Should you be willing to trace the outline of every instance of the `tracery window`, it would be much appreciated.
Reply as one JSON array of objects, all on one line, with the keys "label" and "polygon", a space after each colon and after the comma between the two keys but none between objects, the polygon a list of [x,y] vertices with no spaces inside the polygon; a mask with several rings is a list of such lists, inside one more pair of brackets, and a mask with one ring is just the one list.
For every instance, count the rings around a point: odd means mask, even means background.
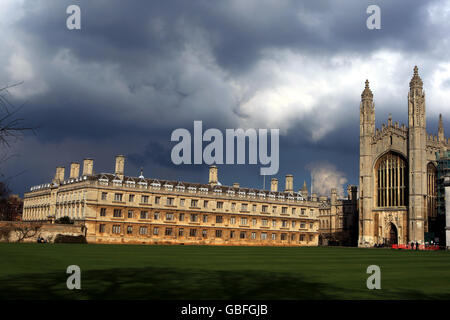
[{"label": "tracery window", "polygon": [[427,166],[427,203],[428,211],[427,209],[428,217],[436,217],[437,213],[437,208],[436,201],[437,191],[436,174],[437,170],[435,166],[431,163],[430,162]]},{"label": "tracery window", "polygon": [[408,202],[408,169],[406,161],[398,154],[388,153],[378,160],[375,166],[376,200],[377,207],[386,207],[407,206]]}]

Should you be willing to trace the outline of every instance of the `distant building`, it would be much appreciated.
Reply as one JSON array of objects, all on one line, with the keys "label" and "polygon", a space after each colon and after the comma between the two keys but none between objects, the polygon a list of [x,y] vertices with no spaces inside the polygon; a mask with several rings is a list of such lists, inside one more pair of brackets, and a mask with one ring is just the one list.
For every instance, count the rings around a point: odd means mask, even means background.
[{"label": "distant building", "polygon": [[87,229],[86,234],[88,242],[107,243],[149,243],[229,245],[286,246],[317,246],[319,233],[319,202],[316,196],[310,199],[300,191],[293,191],[293,175],[287,175],[285,191],[278,191],[278,179],[271,179],[271,191],[239,187],[239,182],[227,187],[218,182],[218,168],[212,165],[209,170],[209,183],[205,184],[144,178],[142,171],[139,177],[124,176],[124,156],[116,156],[115,173],[93,173],[93,159],[85,159],[83,165],[83,174],[79,175],[80,167],[78,163],[71,163],[69,179],[64,176],[64,167],[56,167],[56,175],[51,183],[33,187],[24,197],[24,211],[23,220],[28,221],[51,221],[66,216],[74,220],[76,224],[84,224]]},{"label": "distant building", "polygon": [[21,199],[18,195],[14,194],[0,200],[0,221],[20,221],[21,219],[23,207],[23,199]]},{"label": "distant building", "polygon": [[348,199],[337,199],[337,189],[331,189],[331,198],[327,199],[321,203],[319,210],[319,244],[328,245],[333,245],[356,246],[358,238],[358,211],[357,188],[356,186],[349,185],[347,189]]}]

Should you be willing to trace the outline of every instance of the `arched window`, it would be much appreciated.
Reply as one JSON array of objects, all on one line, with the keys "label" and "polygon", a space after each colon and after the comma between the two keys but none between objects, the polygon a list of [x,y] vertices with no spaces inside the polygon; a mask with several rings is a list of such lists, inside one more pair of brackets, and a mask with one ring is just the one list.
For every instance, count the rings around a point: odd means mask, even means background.
[{"label": "arched window", "polygon": [[393,153],[387,153],[378,160],[375,166],[376,204],[379,207],[385,207],[408,206],[408,169],[406,161],[400,155]]},{"label": "arched window", "polygon": [[433,163],[428,163],[427,168],[427,211],[428,217],[436,217],[437,213],[436,199],[437,193],[437,187],[436,183],[437,175],[437,170]]}]

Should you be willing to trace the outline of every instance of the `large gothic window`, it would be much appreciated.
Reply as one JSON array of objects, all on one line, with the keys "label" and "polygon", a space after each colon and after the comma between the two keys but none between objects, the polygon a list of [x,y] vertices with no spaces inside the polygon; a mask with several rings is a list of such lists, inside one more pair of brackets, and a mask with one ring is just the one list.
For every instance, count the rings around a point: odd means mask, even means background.
[{"label": "large gothic window", "polygon": [[407,206],[408,202],[408,169],[406,161],[400,155],[393,153],[387,153],[378,160],[375,166],[376,202],[378,207],[388,207]]},{"label": "large gothic window", "polygon": [[437,193],[436,178],[437,180],[436,174],[437,170],[433,163],[429,163],[427,166],[427,208],[428,206],[427,214],[428,212],[428,217],[436,217],[437,213],[436,199]]}]

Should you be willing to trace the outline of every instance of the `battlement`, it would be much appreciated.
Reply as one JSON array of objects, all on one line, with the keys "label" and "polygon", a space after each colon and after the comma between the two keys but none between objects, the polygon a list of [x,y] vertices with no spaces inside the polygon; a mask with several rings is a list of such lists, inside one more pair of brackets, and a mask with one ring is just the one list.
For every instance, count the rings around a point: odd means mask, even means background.
[{"label": "battlement", "polygon": [[426,137],[427,141],[427,146],[432,146],[439,147],[443,145],[447,147],[449,146],[449,142],[450,142],[449,138],[445,138],[445,137],[441,140],[438,135],[430,134],[427,133]]},{"label": "battlement", "polygon": [[373,138],[373,141],[376,141],[387,135],[391,135],[393,134],[397,135],[406,139],[408,135],[408,127],[406,127],[404,123],[400,126],[399,127],[399,122],[397,120],[393,125],[391,119],[389,119],[387,123],[383,123],[381,129],[380,128],[376,128]]}]

